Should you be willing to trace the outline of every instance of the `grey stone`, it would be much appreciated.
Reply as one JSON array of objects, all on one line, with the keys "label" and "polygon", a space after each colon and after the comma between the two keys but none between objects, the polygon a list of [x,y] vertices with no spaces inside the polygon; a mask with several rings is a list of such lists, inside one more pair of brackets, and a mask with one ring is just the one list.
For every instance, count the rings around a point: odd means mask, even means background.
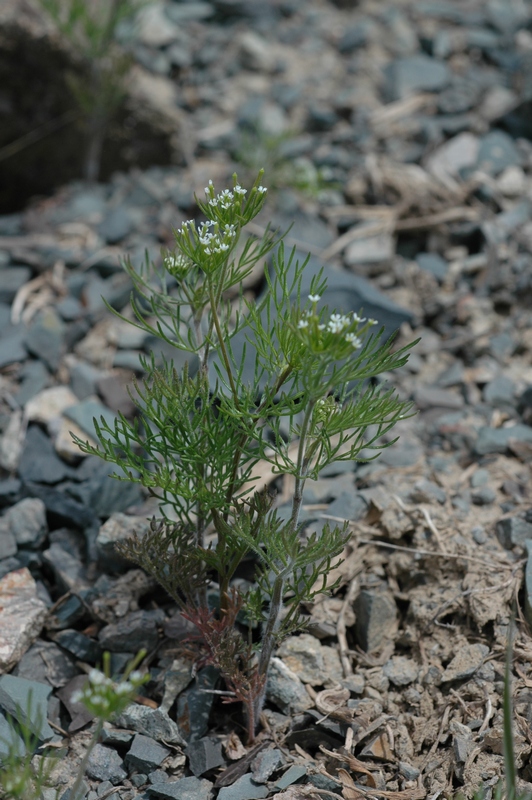
[{"label": "grey stone", "polygon": [[16,401],[20,407],[24,407],[28,401],[47,387],[50,379],[50,375],[44,364],[39,360],[30,360],[25,363],[20,373],[21,380],[16,397]]},{"label": "grey stone", "polygon": [[98,643],[84,634],[72,629],[66,629],[50,635],[57,644],[77,658],[83,661],[93,664],[100,661],[104,652]]},{"label": "grey stone", "polygon": [[17,293],[31,278],[31,271],[28,267],[22,266],[13,266],[9,267],[0,267],[0,302],[8,304],[12,303]]},{"label": "grey stone", "polygon": [[88,398],[78,404],[70,407],[64,410],[64,415],[73,421],[88,435],[95,437],[94,418],[100,423],[103,416],[105,422],[113,428],[116,416],[95,398]]},{"label": "grey stone", "polygon": [[420,774],[420,770],[403,761],[399,761],[399,769],[401,773],[406,780],[411,781],[417,780]]},{"label": "grey stone", "polygon": [[45,484],[54,484],[58,483],[71,475],[71,468],[60,459],[56,453],[52,442],[40,427],[32,424],[27,431],[18,469],[19,476],[24,483],[35,482]]},{"label": "grey stone", "polygon": [[164,770],[160,769],[156,769],[148,774],[148,780],[151,785],[154,785],[163,783],[167,783],[169,780],[169,776]]},{"label": "grey stone", "polygon": [[439,254],[433,253],[421,253],[416,256],[416,261],[421,269],[433,275],[440,281],[442,281],[446,278],[448,269],[448,263]]},{"label": "grey stone", "polygon": [[23,757],[27,752],[24,740],[16,731],[4,715],[0,712],[0,765],[4,757],[14,753]]},{"label": "grey stone", "polygon": [[445,64],[425,55],[418,54],[397,59],[385,68],[389,95],[392,100],[402,99],[418,92],[427,91],[438,92],[445,88],[450,80],[450,72]]},{"label": "grey stone", "polygon": [[216,739],[208,737],[204,737],[189,744],[185,751],[185,753],[189,760],[189,768],[196,777],[199,777],[213,769],[226,764],[223,756],[221,742]]},{"label": "grey stone", "polygon": [[65,348],[65,325],[53,308],[47,308],[38,315],[32,323],[26,335],[25,344],[30,353],[43,360],[52,372],[56,372]]},{"label": "grey stone", "polygon": [[56,688],[62,687],[78,674],[78,670],[73,661],[54,643],[39,639],[30,647],[22,657],[12,673],[15,676],[41,683],[47,683]]},{"label": "grey stone", "polygon": [[414,389],[414,399],[417,406],[420,410],[424,410],[432,408],[460,409],[464,407],[464,400],[462,396],[454,391],[437,387],[420,384]]},{"label": "grey stone", "polygon": [[482,545],[486,543],[488,539],[488,537],[483,527],[481,526],[475,526],[471,531],[474,540],[477,544]]},{"label": "grey stone", "polygon": [[134,730],[158,741],[165,742],[172,744],[187,745],[177,725],[167,714],[159,709],[153,709],[143,706],[132,704],[120,715],[116,718],[116,724],[124,728]]},{"label": "grey stone", "polygon": [[383,665],[383,673],[394,686],[405,686],[416,681],[419,673],[419,667],[415,662],[408,658],[401,656],[394,656]]},{"label": "grey stone", "polygon": [[446,502],[447,498],[446,492],[437,484],[427,479],[419,479],[414,485],[414,486],[410,492],[410,498],[412,502],[425,503],[430,503],[437,502],[443,505]]},{"label": "grey stone", "polygon": [[354,490],[347,492],[342,492],[330,505],[327,511],[328,514],[346,520],[355,521],[364,517],[368,509],[368,505],[361,495]]},{"label": "grey stone", "polygon": [[478,154],[477,167],[490,174],[496,176],[509,166],[514,165],[519,165],[521,162],[521,158],[512,138],[506,133],[500,130],[492,130],[481,140]]},{"label": "grey stone", "polygon": [[496,523],[496,530],[497,536],[500,542],[505,548],[511,550],[514,546],[525,547],[527,540],[532,540],[532,524],[521,518],[516,516],[500,520]]},{"label": "grey stone", "polygon": [[22,362],[26,360],[28,356],[28,352],[25,346],[26,328],[22,325],[7,325],[2,331],[0,339],[0,368],[4,367],[17,362]]},{"label": "grey stone", "polygon": [[144,647],[149,651],[155,649],[159,639],[157,626],[164,622],[165,615],[161,608],[152,611],[141,610],[130,612],[116,623],[109,624],[102,629],[99,634],[99,641],[103,649],[112,652],[131,651],[136,652]]},{"label": "grey stone", "polygon": [[283,790],[295,783],[302,778],[306,776],[307,772],[307,767],[302,765],[297,765],[295,764],[291,766],[275,784],[276,789]]},{"label": "grey stone", "polygon": [[472,676],[481,666],[489,652],[489,647],[479,643],[463,646],[446,667],[441,678],[442,682],[447,682],[466,679]]},{"label": "grey stone", "polygon": [[61,318],[66,322],[70,322],[83,316],[85,309],[78,299],[70,296],[66,296],[56,305],[56,309]]},{"label": "grey stone", "polygon": [[53,542],[47,550],[43,552],[43,559],[52,569],[56,580],[60,588],[66,591],[79,591],[80,588],[87,588],[86,571],[83,564],[80,559],[68,551],[57,542]]},{"label": "grey stone", "polygon": [[471,493],[471,499],[473,504],[480,506],[488,505],[492,503],[496,500],[497,496],[496,491],[492,487],[488,486],[484,486],[476,490]]},{"label": "grey stone", "polygon": [[137,732],[134,738],[130,748],[125,757],[125,764],[130,768],[147,772],[155,769],[160,766],[165,759],[171,754],[171,751],[151,738]]},{"label": "grey stone", "polygon": [[[108,723],[103,726],[101,737],[101,741],[118,747],[130,746],[134,738],[134,734],[128,731],[113,727]],[[114,665],[111,663],[111,672],[114,674],[123,670],[115,670]]]},{"label": "grey stone", "polygon": [[116,543],[127,541],[134,534],[139,537],[143,537],[148,531],[150,527],[149,521],[144,517],[134,517],[118,512],[111,515],[99,530],[96,540],[96,548],[100,562],[107,572],[127,572],[131,567],[131,562],[118,554],[116,548]]},{"label": "grey stone", "polygon": [[310,634],[302,634],[298,636],[291,636],[282,643],[278,651],[279,656],[288,669],[297,675],[300,680],[313,686],[322,684],[324,680],[324,668],[323,647],[320,641]]},{"label": "grey stone", "polygon": [[54,737],[54,733],[47,720],[48,716],[48,701],[53,688],[49,685],[7,674],[0,677],[0,708],[5,714],[21,720],[38,739],[41,743],[49,741]]},{"label": "grey stone", "polygon": [[99,234],[110,244],[114,244],[125,238],[133,229],[134,225],[134,220],[131,214],[123,207],[117,207],[117,208],[106,211],[104,220],[99,227]]},{"label": "grey stone", "polygon": [[0,520],[0,532],[5,524],[15,539],[18,546],[38,547],[42,544],[48,532],[45,504],[39,498],[27,498],[20,501],[9,509]]},{"label": "grey stone", "polygon": [[199,779],[195,777],[187,777],[176,781],[171,781],[157,784],[147,787],[146,792],[149,797],[163,798],[163,800],[210,800],[213,796],[213,783],[205,779]]},{"label": "grey stone", "polygon": [[15,538],[8,520],[3,517],[0,520],[0,560],[9,558],[17,553],[17,544]]},{"label": "grey stone", "polygon": [[70,367],[70,385],[74,393],[79,400],[84,400],[96,394],[96,387],[98,379],[101,378],[104,373],[92,365],[82,361],[78,361]]},{"label": "grey stone", "polygon": [[114,750],[101,744],[96,744],[89,757],[86,768],[86,772],[89,777],[95,780],[109,780],[114,786],[120,783],[127,777],[127,773],[123,768],[123,762],[118,753]]},{"label": "grey stone", "polygon": [[501,428],[481,427],[478,433],[474,448],[476,454],[483,455],[497,453],[506,453],[509,444],[512,439],[525,443],[532,443],[532,427],[521,424],[517,424],[510,427]]},{"label": "grey stone", "polygon": [[480,147],[480,142],[477,136],[469,132],[463,132],[446,142],[435,150],[427,159],[426,164],[428,171],[437,176],[442,177],[449,175],[455,177],[459,175],[460,171],[472,167],[476,164]]},{"label": "grey stone", "polygon": [[[94,514],[100,517],[109,517],[115,512],[121,512],[136,504],[142,502],[143,497],[141,489],[138,484],[120,481],[110,477],[110,466],[97,457],[87,457],[77,471],[76,478],[82,482],[76,493],[78,497],[86,507],[91,509]],[[117,568],[121,561],[116,553],[112,568]]]},{"label": "grey stone", "polygon": [[200,739],[208,732],[209,719],[213,704],[214,696],[210,690],[215,689],[219,678],[218,672],[214,667],[208,666],[200,671],[196,677],[196,681],[185,691],[180,694],[178,701],[177,721],[180,729],[190,742]]},{"label": "grey stone", "polygon": [[266,696],[269,701],[273,703],[284,713],[295,713],[300,712],[312,707],[313,703],[308,694],[302,682],[295,673],[288,668],[280,658],[273,658],[269,669],[266,692]]},{"label": "grey stone", "polygon": [[357,641],[366,652],[371,652],[380,648],[388,641],[392,639],[397,627],[397,609],[392,595],[382,591],[362,590],[355,601],[354,608],[356,619],[356,624],[355,628]]},{"label": "grey stone", "polygon": [[283,764],[283,757],[281,751],[276,748],[270,748],[259,753],[255,758],[251,765],[254,782],[258,784],[266,783],[274,772]]},{"label": "grey stone", "polygon": [[526,541],[527,561],[525,571],[525,599],[524,606],[525,616],[529,625],[532,625],[532,537]]},{"label": "grey stone", "polygon": [[368,236],[368,238],[362,238],[356,239],[349,244],[345,252],[345,261],[347,265],[353,267],[364,264],[379,264],[389,262],[392,260],[395,254],[395,241],[393,235],[386,233],[376,235]]},{"label": "grey stone", "polygon": [[494,407],[504,409],[513,408],[515,401],[515,385],[513,381],[503,375],[498,375],[491,381],[485,385],[483,392],[483,398],[485,402]]},{"label": "grey stone", "polygon": [[252,775],[248,773],[239,778],[230,786],[221,788],[218,795],[218,800],[259,800],[268,796],[269,792],[268,787],[256,783],[253,779]]}]

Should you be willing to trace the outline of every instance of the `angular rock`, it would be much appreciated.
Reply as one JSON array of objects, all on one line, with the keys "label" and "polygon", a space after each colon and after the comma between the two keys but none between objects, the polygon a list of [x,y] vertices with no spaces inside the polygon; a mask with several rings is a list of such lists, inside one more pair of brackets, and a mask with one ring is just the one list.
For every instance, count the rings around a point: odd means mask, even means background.
[{"label": "angular rock", "polygon": [[25,344],[26,330],[22,324],[17,325],[8,325],[3,328],[0,340],[0,369],[13,363],[26,361],[28,354]]},{"label": "angular rock", "polygon": [[136,652],[143,647],[150,651],[156,648],[159,639],[158,628],[164,621],[165,615],[162,609],[149,611],[141,610],[128,613],[124,618],[113,624],[108,625],[99,632],[99,640],[102,648],[111,652]]},{"label": "angular rock", "polygon": [[66,629],[49,635],[55,642],[76,658],[82,661],[92,664],[100,662],[103,654],[103,650],[96,641],[82,633],[71,629]]},{"label": "angular rock", "polygon": [[62,687],[78,674],[78,669],[70,658],[54,643],[39,639],[26,651],[11,674],[19,677],[48,684],[55,688]]},{"label": "angular rock", "polygon": [[21,657],[40,634],[47,614],[47,606],[38,598],[36,583],[27,568],[23,568],[8,574],[0,580],[0,670],[7,671],[17,664]]},{"label": "angular rock", "polygon": [[284,713],[290,714],[305,711],[313,706],[313,702],[305,689],[304,685],[297,675],[290,670],[280,658],[272,658],[268,676],[266,694],[268,700],[273,703]]},{"label": "angular rock", "polygon": [[391,100],[397,100],[402,99],[418,92],[427,91],[440,91],[448,85],[450,78],[450,72],[445,64],[425,55],[418,54],[398,59],[385,68],[388,85],[388,92]]},{"label": "angular rock", "polygon": [[158,741],[186,746],[186,743],[182,736],[176,723],[164,712],[159,709],[153,709],[143,706],[132,704],[115,720],[117,724],[124,728],[134,730]]},{"label": "angular rock", "polygon": [[213,796],[213,783],[205,779],[199,779],[195,777],[186,777],[176,781],[171,781],[160,783],[147,787],[146,792],[149,797],[162,798],[162,800],[210,800]]},{"label": "angular rock", "polygon": [[310,634],[302,634],[298,636],[290,636],[280,646],[278,653],[284,664],[304,683],[308,683],[314,686],[321,685],[324,679],[324,670],[323,647],[320,641]]},{"label": "angular rock", "polygon": [[254,782],[258,784],[266,783],[274,772],[283,764],[283,759],[282,752],[276,748],[270,748],[259,753],[252,763],[252,772]]},{"label": "angular rock", "polygon": [[145,772],[150,772],[160,766],[163,762],[171,753],[169,749],[163,746],[151,738],[139,733],[137,733],[125,758],[125,764],[129,767]]},{"label": "angular rock", "polygon": [[199,672],[194,683],[178,697],[178,703],[177,720],[180,730],[190,743],[201,738],[208,732],[209,720],[213,704],[214,696],[211,690],[216,688],[219,678],[219,673],[214,667],[208,666]]},{"label": "angular rock", "polygon": [[131,516],[118,512],[112,514],[100,528],[96,540],[96,547],[100,562],[107,572],[126,572],[131,566],[131,562],[119,554],[116,550],[116,544],[128,540],[134,533],[141,538],[149,531],[150,524],[146,517]]},{"label": "angular rock", "polygon": [[44,425],[48,425],[54,420],[61,417],[64,410],[77,402],[77,398],[69,388],[65,386],[55,386],[48,389],[45,389],[30,399],[25,406],[25,412],[27,417],[30,422],[36,422]]},{"label": "angular rock", "polygon": [[115,750],[98,743],[91,752],[86,768],[86,772],[89,778],[102,781],[109,781],[114,785],[120,784],[127,776],[127,772],[123,768],[123,761]]},{"label": "angular rock", "polygon": [[65,325],[53,308],[47,308],[39,314],[31,325],[25,337],[25,344],[30,353],[43,360],[51,372],[56,372],[65,348]]},{"label": "angular rock", "polygon": [[383,665],[383,673],[394,686],[405,686],[416,681],[419,673],[419,666],[411,659],[401,656],[394,656]]},{"label": "angular rock", "polygon": [[18,546],[31,547],[37,548],[42,544],[48,532],[45,504],[39,498],[26,498],[11,507],[0,520],[0,542],[5,534],[13,536]]},{"label": "angular rock", "polygon": [[19,289],[29,281],[31,276],[31,271],[28,267],[20,266],[14,266],[0,269],[0,302],[8,304],[12,303]]},{"label": "angular rock", "polygon": [[185,753],[189,760],[189,768],[195,777],[200,777],[204,774],[217,767],[225,765],[225,760],[222,751],[221,741],[210,737],[204,737],[189,744],[185,751]]},{"label": "angular rock", "polygon": [[388,641],[392,640],[397,627],[397,609],[392,595],[382,591],[362,590],[355,601],[354,608],[356,619],[356,624],[355,628],[357,641],[364,650],[370,653],[380,648]]},{"label": "angular rock", "polygon": [[43,552],[43,559],[52,569],[56,580],[62,590],[67,591],[77,591],[88,588],[88,584],[85,567],[79,558],[67,550],[57,542],[53,542],[47,550]]},{"label": "angular rock", "polygon": [[496,529],[497,537],[502,545],[507,549],[510,550],[517,546],[521,547],[525,547],[528,540],[532,540],[532,524],[524,519],[516,516],[499,520],[496,525]]},{"label": "angular rock", "polygon": [[268,796],[269,792],[268,788],[264,785],[258,784],[253,780],[253,776],[248,773],[237,779],[231,786],[223,787],[219,790],[218,800],[259,800]]},{"label": "angular rock", "polygon": [[517,424],[509,427],[501,428],[493,428],[486,426],[479,429],[474,448],[477,455],[484,455],[496,453],[506,453],[510,443],[514,439],[522,443],[532,444],[532,427],[527,425]]},{"label": "angular rock", "polygon": [[505,169],[509,166],[519,165],[521,162],[521,157],[516,147],[512,138],[505,132],[498,130],[493,130],[486,135],[481,141],[477,159],[477,168],[482,170],[493,176],[499,175]]},{"label": "angular rock", "polygon": [[5,714],[9,715],[25,724],[41,743],[49,741],[54,737],[54,732],[48,724],[48,700],[53,688],[46,684],[10,675],[1,675],[0,680],[0,707]]},{"label": "angular rock", "polygon": [[442,682],[447,682],[466,679],[472,676],[481,666],[489,652],[488,646],[478,643],[461,647],[459,651],[447,666],[441,678]]},{"label": "angular rock", "polygon": [[70,476],[70,467],[57,456],[52,442],[46,434],[35,424],[28,428],[18,469],[19,476],[24,483],[34,482],[44,484],[56,484]]}]

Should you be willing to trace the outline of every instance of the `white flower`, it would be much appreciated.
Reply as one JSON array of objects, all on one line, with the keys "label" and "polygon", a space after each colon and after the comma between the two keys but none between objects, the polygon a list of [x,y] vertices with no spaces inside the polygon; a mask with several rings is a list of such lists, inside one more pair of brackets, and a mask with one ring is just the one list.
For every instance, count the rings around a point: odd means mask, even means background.
[{"label": "white flower", "polygon": [[313,303],[314,303],[318,302],[321,298],[321,296],[316,294],[317,295],[308,295],[308,299]]},{"label": "white flower", "polygon": [[143,674],[139,671],[137,670],[133,670],[129,676],[129,680],[134,684],[139,683],[143,681]]},{"label": "white flower", "polygon": [[96,669],[92,669],[89,673],[89,679],[90,683],[94,686],[99,686],[105,684],[107,680],[105,675],[100,671]]},{"label": "white flower", "polygon": [[345,337],[346,341],[350,343],[355,349],[360,348],[362,345],[362,341],[356,334],[352,333],[348,333]]},{"label": "white flower", "polygon": [[301,329],[307,328],[309,324],[308,320],[304,319],[301,319],[298,323],[298,328]]},{"label": "white flower", "polygon": [[368,318],[368,325],[372,326],[378,324],[378,321],[370,318],[369,320]]},{"label": "white flower", "polygon": [[258,193],[263,194],[267,192],[267,188],[261,185],[257,187],[257,191]]},{"label": "white flower", "polygon": [[72,694],[70,699],[72,703],[77,703],[81,702],[84,696],[82,692],[79,689]]},{"label": "white flower", "polygon": [[357,313],[353,312],[353,321],[360,324],[366,321],[366,318],[361,318]]},{"label": "white flower", "polygon": [[247,192],[247,190],[242,188],[240,185],[236,185],[234,188],[234,192],[239,195],[242,196],[244,196]]},{"label": "white flower", "polygon": [[134,688],[131,682],[126,681],[120,683],[116,685],[115,690],[115,695],[122,696],[130,694]]}]

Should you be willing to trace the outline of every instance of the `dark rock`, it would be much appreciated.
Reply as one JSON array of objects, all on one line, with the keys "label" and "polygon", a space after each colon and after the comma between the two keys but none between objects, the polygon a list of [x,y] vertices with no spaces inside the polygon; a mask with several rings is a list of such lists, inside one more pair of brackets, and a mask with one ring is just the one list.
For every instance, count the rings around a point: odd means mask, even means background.
[{"label": "dark rock", "polygon": [[123,761],[115,750],[100,744],[96,744],[90,755],[86,768],[86,772],[89,778],[102,781],[108,780],[114,785],[120,784],[127,776],[126,772],[123,768]]},{"label": "dark rock", "polygon": [[95,664],[101,660],[103,651],[99,644],[95,641],[87,636],[75,630],[66,629],[49,635],[55,642],[78,659],[93,664]]},{"label": "dark rock", "polygon": [[81,674],[76,676],[57,692],[57,696],[65,706],[72,719],[67,729],[72,733],[82,728],[94,718],[81,701],[73,699],[78,691],[82,691],[86,684],[88,679],[86,674]]},{"label": "dark rock", "polygon": [[47,484],[54,484],[58,483],[71,475],[71,468],[58,457],[51,441],[40,427],[33,425],[28,428],[18,470],[19,475],[25,484],[32,482]]},{"label": "dark rock", "polygon": [[219,790],[218,800],[254,800],[267,797],[269,793],[268,787],[256,783],[253,779],[252,775],[248,773],[237,779],[231,786],[223,787]]},{"label": "dark rock", "polygon": [[114,372],[98,378],[96,385],[99,393],[108,408],[116,413],[120,412],[127,418],[131,418],[137,409],[131,398],[127,389],[132,387],[132,373],[125,372]]},{"label": "dark rock", "polygon": [[213,784],[209,781],[205,779],[199,779],[195,777],[186,777],[176,781],[170,781],[157,784],[147,787],[146,792],[149,797],[161,798],[164,800],[210,800],[213,796]]},{"label": "dark rock", "polygon": [[142,539],[150,529],[150,522],[144,517],[134,517],[118,512],[111,515],[100,528],[96,540],[96,547],[100,563],[106,572],[127,572],[131,566],[131,561],[120,555],[116,550],[117,543],[125,542],[131,538],[133,534]]},{"label": "dark rock", "polygon": [[532,443],[532,427],[525,425],[519,424],[509,427],[501,428],[481,427],[478,433],[474,448],[477,455],[484,455],[496,453],[506,453],[511,440],[515,439],[519,442],[528,443]]},{"label": "dark rock", "polygon": [[513,381],[503,375],[498,375],[491,381],[485,385],[483,392],[483,398],[485,402],[494,407],[504,409],[509,409],[513,408],[515,400],[515,385]]},{"label": "dark rock", "polygon": [[165,712],[158,708],[154,709],[139,705],[131,704],[115,721],[117,725],[130,730],[134,730],[158,741],[170,744],[187,745],[184,740],[177,725]]},{"label": "dark rock", "polygon": [[506,549],[511,550],[514,546],[525,547],[527,540],[532,540],[532,524],[517,516],[499,520],[496,525],[496,530],[497,536],[500,542]]},{"label": "dark rock", "polygon": [[222,752],[221,741],[209,737],[205,737],[190,743],[186,749],[185,753],[189,760],[189,767],[192,773],[198,778],[212,769],[226,764]]},{"label": "dark rock", "polygon": [[39,547],[43,542],[48,532],[48,527],[46,517],[46,510],[42,500],[35,498],[26,498],[11,507],[0,520],[0,531],[4,530],[14,536],[16,542],[19,547]]},{"label": "dark rock", "polygon": [[266,783],[274,772],[283,764],[283,757],[281,751],[276,748],[270,748],[261,752],[257,755],[252,763],[253,782],[260,784]]},{"label": "dark rock", "polygon": [[47,387],[50,379],[50,375],[44,364],[38,360],[31,360],[26,362],[21,370],[20,375],[21,380],[16,397],[16,401],[20,407],[24,407],[29,400]]},{"label": "dark rock", "polygon": [[97,382],[103,375],[102,371],[92,365],[81,361],[79,361],[70,367],[70,385],[74,393],[80,400],[84,400],[96,394],[97,388]]},{"label": "dark rock", "polygon": [[26,330],[23,325],[7,325],[2,331],[0,339],[0,369],[13,363],[25,361],[28,356],[27,350],[25,346]]},{"label": "dark rock", "polygon": [[180,729],[189,743],[202,738],[208,731],[208,723],[213,704],[214,696],[209,690],[215,689],[219,678],[219,673],[215,668],[210,666],[203,669],[197,674],[195,683],[178,697],[177,721]]},{"label": "dark rock", "polygon": [[[82,481],[81,485],[76,489],[75,493],[84,506],[91,509],[94,514],[100,517],[109,517],[115,512],[124,511],[128,508],[141,502],[143,498],[142,491],[138,484],[119,481],[110,476],[110,468],[107,463],[96,457],[88,457],[82,464],[77,472],[76,478]],[[74,493],[73,487],[70,493]]]},{"label": "dark rock", "polygon": [[28,267],[20,266],[0,267],[0,302],[8,304],[12,303],[17,293],[30,279],[31,275],[31,271]]},{"label": "dark rock", "polygon": [[161,608],[153,611],[142,610],[130,612],[116,623],[105,626],[99,633],[99,641],[103,649],[113,652],[120,652],[126,650],[136,652],[142,648],[146,648],[149,652],[157,646],[159,638],[157,626],[164,622],[165,615]]},{"label": "dark rock", "polygon": [[65,334],[65,325],[54,309],[48,308],[39,314],[32,323],[25,337],[25,344],[30,353],[43,360],[52,372],[56,372],[65,348],[64,338]]},{"label": "dark rock", "polygon": [[[307,767],[302,765],[294,765],[291,766],[275,784],[276,789],[283,790],[305,777],[307,773]],[[263,798],[265,795],[261,795]]]},{"label": "dark rock", "polygon": [[81,560],[67,550],[58,543],[52,543],[49,549],[43,552],[43,559],[52,569],[56,580],[60,588],[64,591],[79,591],[80,588],[87,588],[86,570]]},{"label": "dark rock", "polygon": [[311,707],[312,703],[302,681],[286,666],[282,660],[278,658],[274,658],[271,663],[268,675],[266,694],[267,699],[278,707],[284,713],[291,714],[291,713],[304,711]]},{"label": "dark rock", "polygon": [[443,281],[447,277],[448,263],[441,256],[435,253],[421,253],[416,256],[416,261],[421,269],[435,276],[439,281]]},{"label": "dark rock", "polygon": [[392,639],[397,627],[397,609],[393,597],[386,592],[378,591],[362,590],[354,603],[354,609],[356,616],[356,638],[361,647],[368,653],[379,649],[388,641]]},{"label": "dark rock", "polygon": [[521,157],[511,137],[503,131],[498,130],[494,130],[489,133],[481,140],[476,167],[494,176],[499,174],[509,166],[521,164]]},{"label": "dark rock", "polygon": [[366,515],[368,508],[368,504],[360,494],[354,490],[350,492],[343,492],[328,506],[327,514],[341,519],[355,521],[361,519]]},{"label": "dark rock", "polygon": [[444,63],[425,55],[420,54],[397,59],[385,68],[385,72],[388,88],[388,94],[391,100],[396,100],[404,98],[421,91],[436,92],[440,91],[448,85],[450,78],[450,72]]},{"label": "dark rock", "polygon": [[488,505],[494,502],[497,496],[496,491],[492,487],[488,486],[484,486],[471,493],[471,499],[473,504],[481,506]]},{"label": "dark rock", "polygon": [[15,676],[41,683],[47,683],[56,689],[65,685],[79,673],[73,661],[54,643],[38,639],[26,652],[12,672]]},{"label": "dark rock", "polygon": [[463,680],[472,676],[481,666],[489,652],[489,648],[485,645],[478,643],[463,646],[447,666],[442,676],[442,682],[448,682],[458,680]]},{"label": "dark rock", "polygon": [[141,734],[137,733],[125,758],[125,763],[128,767],[133,769],[147,772],[155,769],[160,766],[167,756],[171,754],[170,750],[152,739]]},{"label": "dark rock", "polygon": [[4,480],[0,480],[0,508],[12,505],[16,502],[20,494],[22,485],[20,480],[13,478],[8,478]]},{"label": "dark rock", "polygon": [[112,412],[99,402],[92,398],[88,398],[76,405],[68,408],[64,411],[64,415],[73,421],[80,427],[83,432],[92,437],[95,437],[94,418],[100,423],[102,417],[111,428],[114,428],[115,416]]},{"label": "dark rock", "polygon": [[125,238],[133,229],[134,225],[134,220],[131,214],[123,207],[118,207],[113,209],[106,211],[104,220],[99,227],[99,233],[107,243],[114,244]]},{"label": "dark rock", "polygon": [[10,674],[0,676],[0,709],[6,714],[20,719],[38,739],[42,743],[49,741],[54,737],[54,733],[47,721],[48,715],[48,702],[52,689],[49,685],[15,676]]}]

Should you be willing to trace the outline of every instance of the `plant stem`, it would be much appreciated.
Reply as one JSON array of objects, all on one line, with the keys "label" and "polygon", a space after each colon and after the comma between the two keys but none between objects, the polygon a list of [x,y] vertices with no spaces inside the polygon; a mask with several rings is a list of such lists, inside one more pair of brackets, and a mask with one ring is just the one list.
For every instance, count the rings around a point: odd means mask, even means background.
[{"label": "plant stem", "polygon": [[90,755],[95,746],[98,742],[103,728],[103,720],[98,720],[94,733],[91,739],[84,756],[79,766],[78,773],[75,781],[69,792],[69,800],[78,800],[77,796],[83,779]]}]

